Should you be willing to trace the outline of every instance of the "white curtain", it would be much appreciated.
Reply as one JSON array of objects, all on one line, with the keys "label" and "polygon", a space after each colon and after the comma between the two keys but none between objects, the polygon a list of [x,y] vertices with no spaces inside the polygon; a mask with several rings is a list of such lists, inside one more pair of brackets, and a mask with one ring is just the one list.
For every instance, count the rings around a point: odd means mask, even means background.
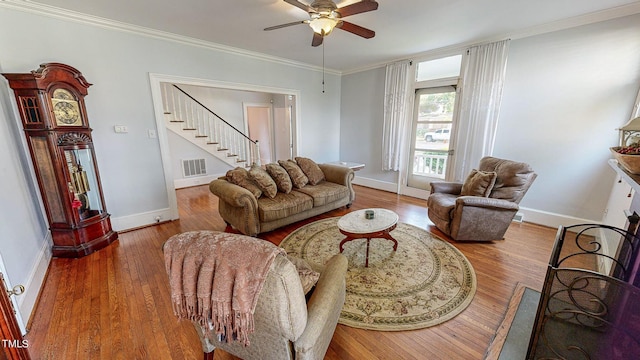
[{"label": "white curtain", "polygon": [[631,119],[633,119],[636,117],[640,117],[640,89],[639,89],[635,104],[632,110],[632,114]]},{"label": "white curtain", "polygon": [[410,61],[404,60],[386,66],[384,109],[383,136],[382,144],[383,158],[383,162],[382,169],[386,171],[397,171],[401,168],[401,164],[405,150],[405,133],[409,127],[408,123],[410,116],[409,78]]},{"label": "white curtain", "polygon": [[454,180],[463,181],[473,168],[477,168],[480,159],[485,156],[491,155],[493,151],[506,69],[509,40],[497,42],[468,48],[466,64],[463,71],[463,77],[461,91],[461,103],[459,117],[458,143],[455,155]]}]

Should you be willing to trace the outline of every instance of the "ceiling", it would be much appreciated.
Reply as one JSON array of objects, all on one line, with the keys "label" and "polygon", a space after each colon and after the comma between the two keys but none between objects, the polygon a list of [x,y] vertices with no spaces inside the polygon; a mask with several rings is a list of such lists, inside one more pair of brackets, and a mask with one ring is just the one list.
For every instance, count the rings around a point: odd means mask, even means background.
[{"label": "ceiling", "polygon": [[[426,53],[438,49],[446,49],[491,40],[539,32],[549,28],[558,28],[640,12],[640,1],[631,0],[378,0],[379,10],[350,16],[346,20],[376,31],[376,37],[365,39],[337,29],[324,40],[325,67],[342,72],[348,72]],[[311,47],[312,31],[308,25],[303,24],[266,32],[264,28],[275,25],[308,19],[308,13],[281,0],[80,0],[34,0],[27,3],[42,4],[224,45],[269,55],[315,66],[321,66],[323,47]],[[339,7],[356,2],[355,0],[335,0]],[[20,4],[23,0],[4,0]],[[308,4],[311,0],[299,0]]]}]

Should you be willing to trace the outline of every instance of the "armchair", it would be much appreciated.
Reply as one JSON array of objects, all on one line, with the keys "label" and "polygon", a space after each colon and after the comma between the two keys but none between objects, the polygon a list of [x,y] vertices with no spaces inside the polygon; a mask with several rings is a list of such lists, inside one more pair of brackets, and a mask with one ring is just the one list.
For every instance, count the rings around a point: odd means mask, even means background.
[{"label": "armchair", "polygon": [[457,241],[483,241],[502,240],[508,227],[519,208],[519,203],[537,176],[531,167],[525,163],[491,157],[483,157],[480,162],[478,169],[473,171],[464,183],[448,182],[431,182],[431,193],[427,200],[428,214],[429,219],[442,231]]},{"label": "armchair", "polygon": [[[345,277],[347,269],[347,258],[340,254],[334,255],[326,264],[307,303],[298,270],[281,250],[272,250],[276,252],[263,280],[262,287],[257,296],[253,313],[253,331],[248,331],[248,346],[239,341],[220,339],[214,330],[208,331],[201,322],[191,320],[201,340],[205,360],[213,360],[215,351],[216,347],[244,360],[259,359],[319,360],[323,359],[334,333],[345,299]],[[216,287],[217,277],[222,275],[224,279],[236,279],[232,286],[235,292],[245,277],[239,279],[237,274],[247,267],[247,263],[233,264],[238,258],[237,251],[247,251],[247,246],[269,249],[278,249],[275,245],[262,240],[238,234],[202,231],[176,235],[167,241],[163,249],[170,279],[175,268],[179,277],[190,279],[189,268],[198,268],[198,296],[200,296],[200,285],[205,284],[205,290],[216,288],[224,292],[227,287]],[[213,279],[209,281],[206,268],[213,266]],[[197,247],[199,243],[209,244],[217,241],[215,247]],[[180,279],[178,285],[191,282]],[[193,286],[187,286],[188,290],[194,293]],[[233,300],[234,308],[237,300],[234,293]],[[220,298],[220,293],[215,293],[215,299]],[[259,264],[253,268],[259,272]],[[223,267],[226,262],[232,267]],[[207,322],[212,325],[212,318]],[[216,259],[209,263],[211,257]],[[206,283],[213,284],[207,288]],[[187,246],[189,250],[183,251]]]}]

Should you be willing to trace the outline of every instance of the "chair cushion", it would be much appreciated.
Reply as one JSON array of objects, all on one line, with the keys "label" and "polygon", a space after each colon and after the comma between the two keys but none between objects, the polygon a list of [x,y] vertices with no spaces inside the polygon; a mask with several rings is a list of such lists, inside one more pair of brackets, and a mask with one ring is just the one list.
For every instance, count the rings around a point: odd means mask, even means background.
[{"label": "chair cushion", "polygon": [[308,158],[300,157],[296,157],[295,160],[302,170],[307,177],[310,185],[315,185],[319,183],[325,179],[325,175],[318,165],[312,160]]},{"label": "chair cushion", "polygon": [[276,195],[278,189],[276,184],[269,174],[261,167],[255,164],[251,166],[249,171],[249,175],[255,182],[263,193],[264,194],[273,199]]},{"label": "chair cushion", "polygon": [[229,170],[226,174],[226,180],[234,184],[242,187],[246,189],[252,193],[256,198],[261,198],[262,192],[255,182],[251,179],[247,170],[241,167],[236,167],[235,169]]},{"label": "chair cushion", "polygon": [[514,202],[519,203],[537,176],[537,175],[529,164],[520,162],[492,157],[485,157],[481,159],[478,169],[482,171],[495,171],[497,175],[496,181],[489,197],[493,198],[502,199]]},{"label": "chair cushion", "polygon": [[344,198],[349,195],[349,189],[345,186],[326,181],[323,181],[313,186],[306,186],[301,189],[297,189],[296,191],[306,194],[312,198],[314,207],[322,206]]},{"label": "chair cushion", "polygon": [[446,221],[448,221],[451,219],[452,213],[456,204],[457,195],[450,194],[444,193],[435,193],[428,196],[427,202],[429,214]]},{"label": "chair cushion", "polygon": [[292,189],[293,185],[290,177],[286,171],[283,167],[276,163],[271,163],[266,165],[266,170],[277,185],[277,189],[283,193],[288,194]]},{"label": "chair cushion", "polygon": [[313,270],[306,260],[291,255],[287,255],[287,257],[293,264],[296,268],[298,272],[303,289],[304,293],[307,294],[316,284],[321,274]]},{"label": "chair cushion", "polygon": [[463,196],[475,196],[488,197],[492,190],[496,181],[497,176],[496,172],[478,171],[480,170],[473,169],[467,178],[462,187],[461,194]]},{"label": "chair cushion", "polygon": [[293,186],[299,189],[304,187],[309,181],[307,177],[298,165],[292,160],[288,159],[289,160],[279,160],[278,162],[287,172],[292,180]]},{"label": "chair cushion", "polygon": [[307,195],[296,191],[292,191],[288,195],[278,191],[277,194],[274,198],[263,197],[258,200],[258,214],[261,222],[268,222],[278,220],[290,216],[295,215],[299,213],[313,208],[313,199]]}]

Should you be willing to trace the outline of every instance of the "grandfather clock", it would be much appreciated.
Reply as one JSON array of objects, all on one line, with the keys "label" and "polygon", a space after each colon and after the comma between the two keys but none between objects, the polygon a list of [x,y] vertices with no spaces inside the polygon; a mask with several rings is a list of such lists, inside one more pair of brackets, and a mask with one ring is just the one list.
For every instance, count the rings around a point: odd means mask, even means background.
[{"label": "grandfather clock", "polygon": [[112,230],[110,219],[105,207],[89,124],[84,102],[88,87],[93,84],[88,83],[79,71],[68,65],[57,63],[47,63],[41,65],[39,69],[25,74],[3,74],[14,92],[23,127],[48,220],[53,240],[53,256],[64,257],[82,257],[106,246],[118,238],[118,234]]}]

